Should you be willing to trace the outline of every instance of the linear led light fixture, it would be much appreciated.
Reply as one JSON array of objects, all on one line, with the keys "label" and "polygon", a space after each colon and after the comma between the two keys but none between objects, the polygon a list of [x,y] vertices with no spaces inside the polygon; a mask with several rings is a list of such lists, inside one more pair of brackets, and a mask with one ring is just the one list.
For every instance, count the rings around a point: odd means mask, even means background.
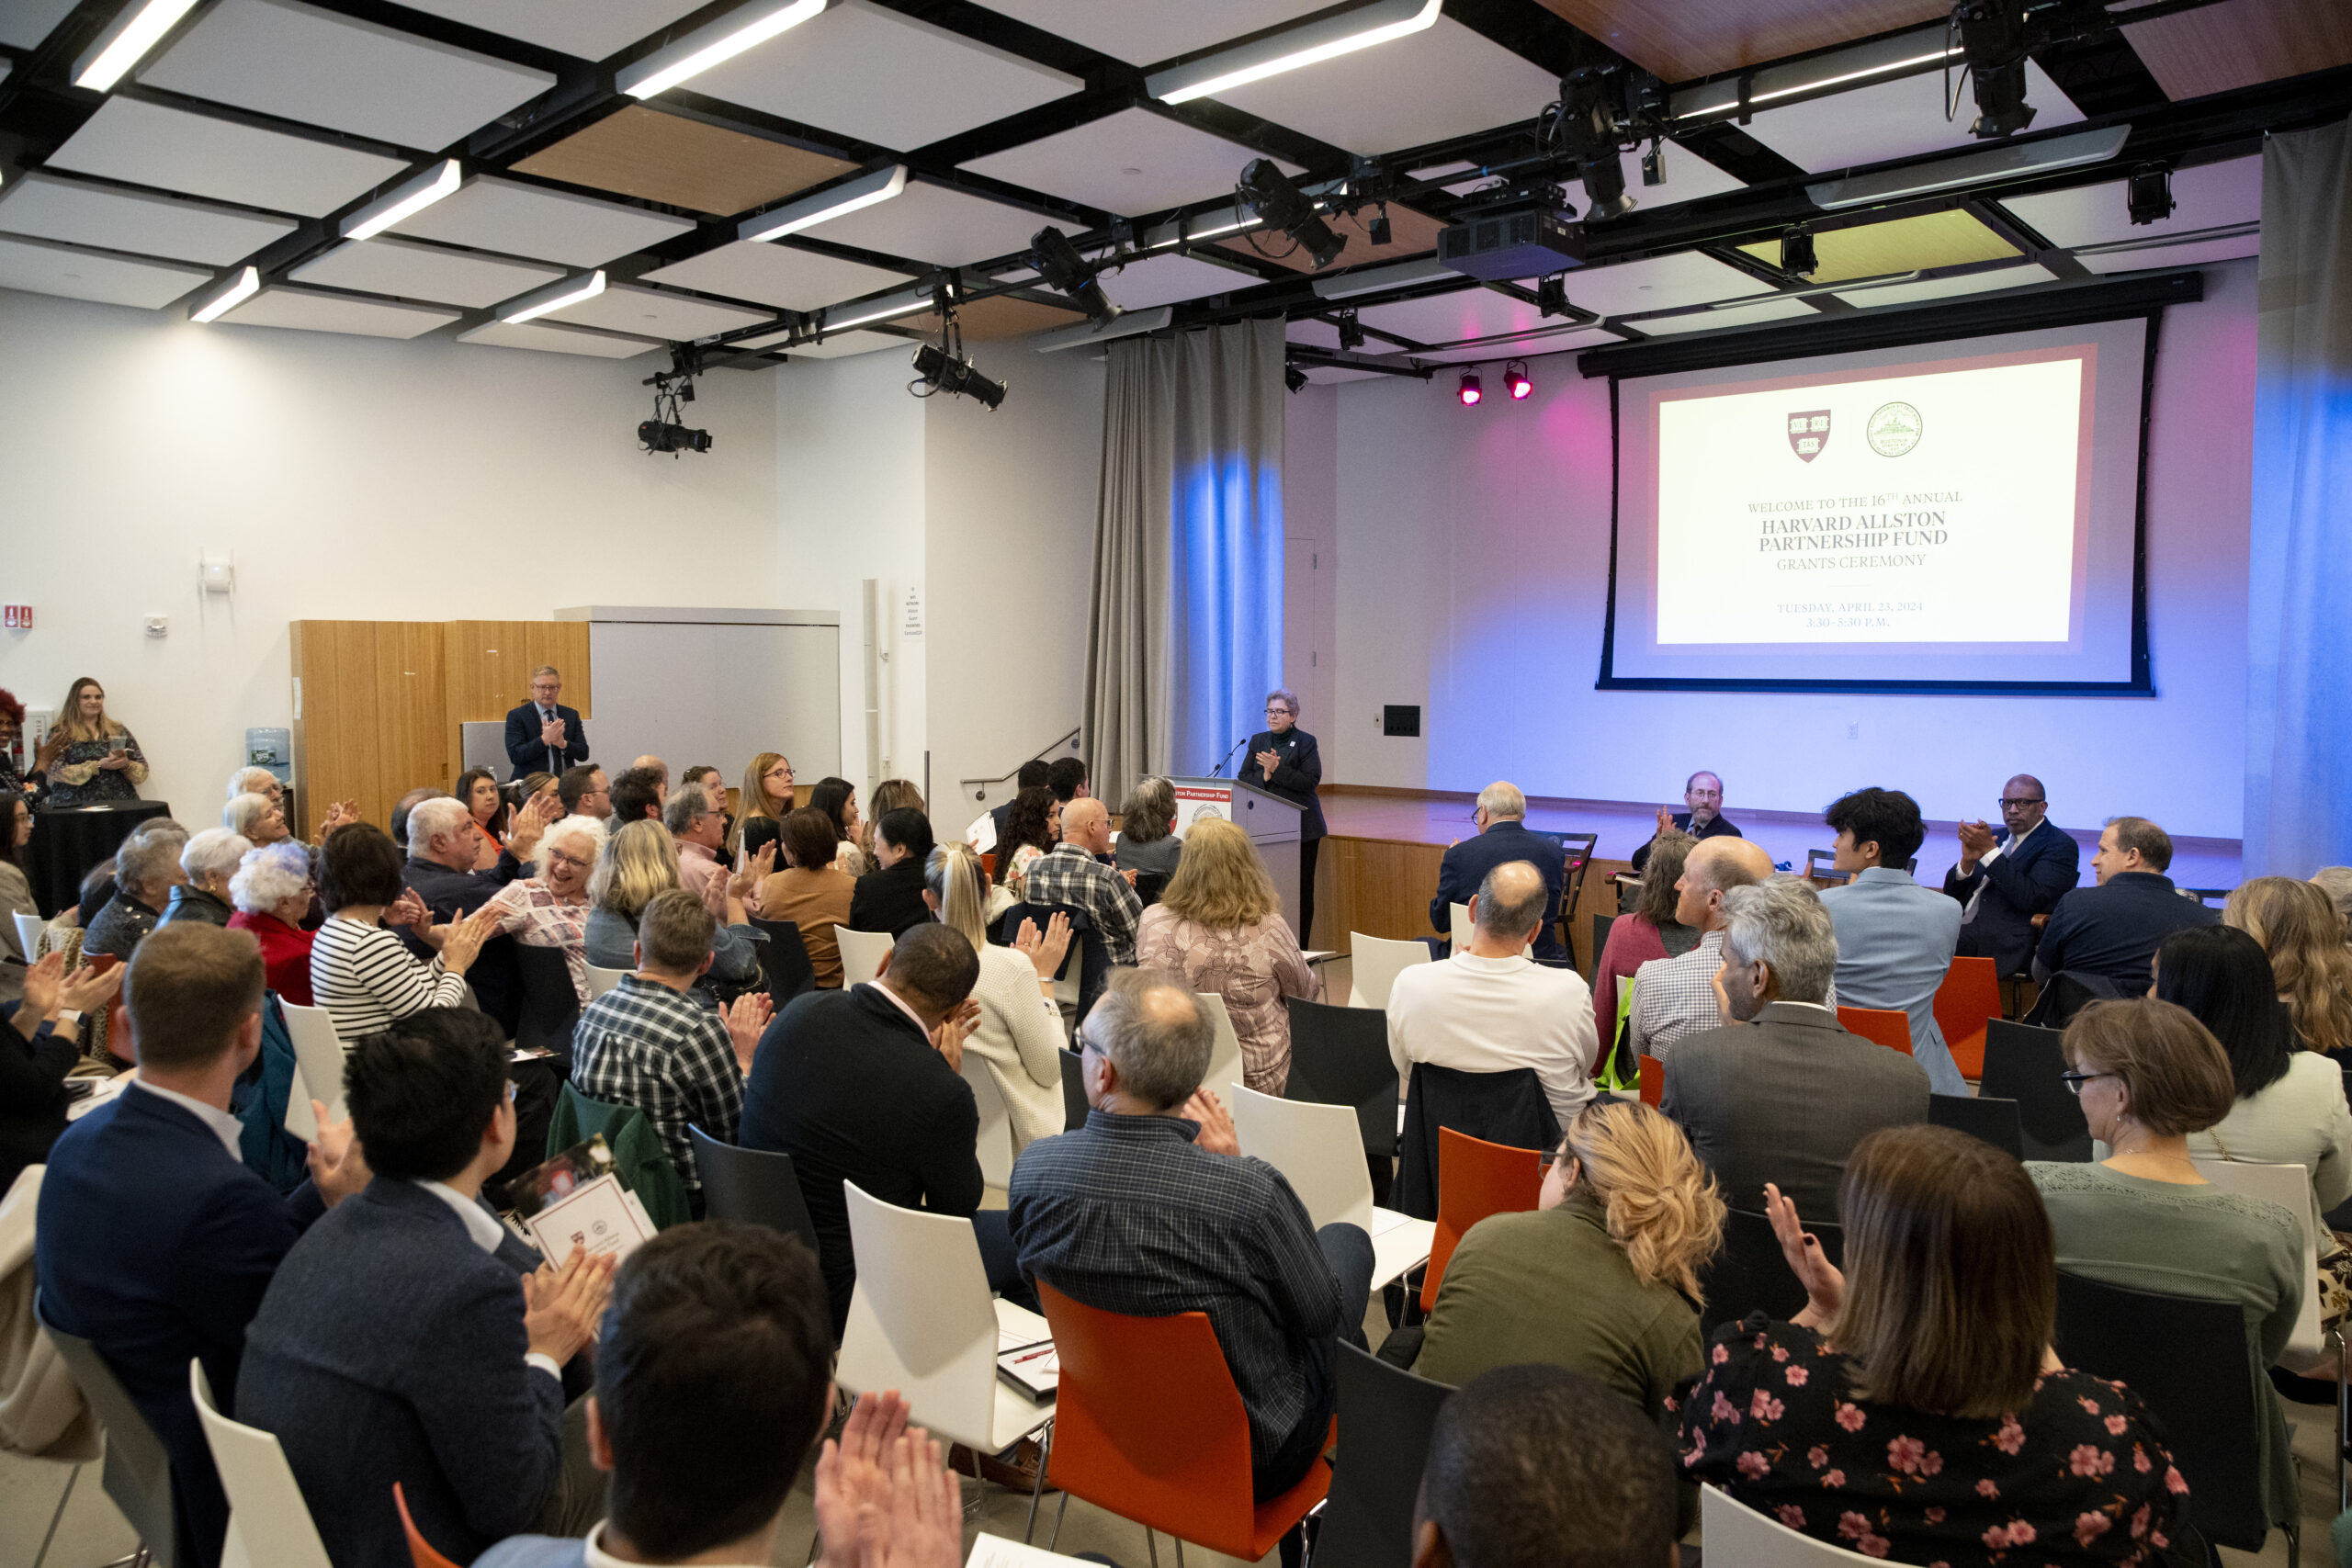
[{"label": "linear led light fixture", "polygon": [[227,278],[191,302],[189,320],[194,323],[209,324],[258,293],[261,286],[257,268],[250,264],[240,267]]},{"label": "linear led light fixture", "polygon": [[1083,321],[1041,333],[1029,340],[1035,352],[1047,353],[1159,330],[1172,323],[1173,307],[1162,306],[1143,310],[1124,312],[1109,324],[1098,330],[1094,322]]},{"label": "linear led light fixture", "polygon": [[829,8],[834,0],[752,0],[717,20],[616,73],[616,89],[638,99],[650,98],[811,19]]},{"label": "linear led light fixture", "polygon": [[[822,313],[821,334],[826,336],[855,327],[916,313],[932,309],[935,302],[933,290],[926,285],[874,299],[829,308]],[[835,310],[851,312],[836,320]]]},{"label": "linear led light fixture", "polygon": [[905,164],[896,164],[831,187],[820,193],[743,220],[739,226],[739,240],[750,242],[773,241],[899,196],[905,188],[909,172]]},{"label": "linear led light fixture", "polygon": [[599,269],[584,276],[567,277],[524,295],[497,309],[497,319],[508,324],[522,324],[556,310],[594,298],[605,290],[606,279],[605,270]]},{"label": "linear led light fixture", "polygon": [[1313,279],[1313,290],[1320,299],[1338,299],[1443,278],[1475,281],[1439,262],[1432,256],[1362,269],[1337,276]]},{"label": "linear led light fixture", "polygon": [[113,87],[194,6],[198,0],[131,0],[76,62],[74,85],[101,93]]},{"label": "linear led light fixture", "polygon": [[1988,182],[2104,162],[2120,152],[2131,132],[2130,125],[2119,125],[2038,141],[2010,143],[1898,168],[1808,185],[1805,195],[1819,208],[1831,210],[1929,195]]},{"label": "linear led light fixture", "polygon": [[[1747,76],[1746,106],[1753,108],[1874,80],[1890,80],[1965,58],[1962,47],[1948,41],[1945,23],[1928,26],[1783,65],[1763,68]],[[1679,121],[1708,115],[1737,113],[1741,108],[1740,76],[1733,75],[1677,92],[1670,104],[1673,118]]]},{"label": "linear led light fixture", "polygon": [[381,198],[341,220],[340,233],[345,240],[363,241],[371,238],[454,193],[462,182],[460,165],[457,159],[446,160],[406,181]]},{"label": "linear led light fixture", "polygon": [[1423,30],[1437,22],[1442,0],[1374,0],[1370,4],[1151,74],[1145,83],[1148,96],[1174,105],[1209,96]]}]

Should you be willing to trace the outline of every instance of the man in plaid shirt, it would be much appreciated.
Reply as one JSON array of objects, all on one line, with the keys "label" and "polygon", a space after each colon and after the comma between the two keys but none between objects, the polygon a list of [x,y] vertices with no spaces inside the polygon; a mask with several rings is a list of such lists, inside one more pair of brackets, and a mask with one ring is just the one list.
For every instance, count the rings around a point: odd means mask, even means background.
[{"label": "man in plaid shirt", "polygon": [[1113,965],[1133,965],[1136,962],[1136,939],[1143,906],[1127,877],[1095,857],[1111,852],[1108,813],[1101,802],[1089,798],[1073,799],[1062,811],[1062,841],[1049,853],[1032,863],[1025,874],[1023,897],[1031,904],[1049,904],[1084,911],[1091,918],[1105,944]]},{"label": "man in plaid shirt", "polygon": [[696,896],[681,888],[661,893],[647,904],[640,919],[636,954],[639,967],[591,1004],[574,1028],[571,1083],[589,1098],[641,1111],[661,1137],[698,1214],[702,1189],[688,1131],[690,1122],[722,1142],[738,1136],[745,1077],[772,1008],[765,993],[747,993],[725,1014],[694,1000],[689,992],[711,963],[716,923]]}]

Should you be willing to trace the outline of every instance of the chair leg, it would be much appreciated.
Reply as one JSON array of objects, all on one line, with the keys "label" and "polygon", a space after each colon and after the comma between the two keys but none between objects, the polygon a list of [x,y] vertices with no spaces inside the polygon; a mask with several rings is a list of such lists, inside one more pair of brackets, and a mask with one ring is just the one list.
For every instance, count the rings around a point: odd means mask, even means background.
[{"label": "chair leg", "polygon": [[1182,1568],[1184,1558],[1182,1549],[1182,1543],[1181,1538],[1171,1537],[1175,1543],[1175,1549],[1177,1568]]},{"label": "chair leg", "polygon": [[1150,1568],[1158,1568],[1156,1546],[1156,1536],[1149,1527],[1147,1527],[1147,1542],[1148,1558]]},{"label": "chair leg", "polygon": [[2288,1568],[2300,1568],[2300,1540],[2301,1531],[2299,1524],[2290,1524],[2285,1528],[2289,1543]]},{"label": "chair leg", "polygon": [[1033,1494],[1023,1536],[1024,1544],[1032,1544],[1043,1484],[1050,1462],[1054,1424],[1049,1420],[1044,1428],[1035,1480],[1033,1485]]},{"label": "chair leg", "polygon": [[2336,1406],[2334,1450],[2335,1475],[2339,1495],[2339,1513],[2352,1507],[2352,1490],[2347,1490],[2345,1454],[2346,1443],[2352,1440],[2352,1427],[2347,1427],[2347,1388],[2346,1360],[2348,1352],[2345,1336],[2340,1327],[2335,1335],[2338,1374],[2336,1382]]},{"label": "chair leg", "polygon": [[1046,1549],[1049,1553],[1053,1551],[1057,1544],[1058,1537],[1069,1501],[1069,1495],[1066,1489],[1060,1498],[1055,1518],[1054,1528]]},{"label": "chair leg", "polygon": [[77,1463],[72,1468],[49,1527],[33,1562],[33,1568],[40,1568],[54,1537],[83,1466]]}]

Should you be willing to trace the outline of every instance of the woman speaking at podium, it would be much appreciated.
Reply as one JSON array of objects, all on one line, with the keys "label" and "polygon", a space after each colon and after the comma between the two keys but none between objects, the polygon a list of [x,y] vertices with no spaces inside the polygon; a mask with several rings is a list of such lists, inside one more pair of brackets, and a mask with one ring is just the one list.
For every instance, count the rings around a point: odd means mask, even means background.
[{"label": "woman speaking at podium", "polygon": [[1238,775],[1240,782],[1258,787],[1301,808],[1299,929],[1295,934],[1301,949],[1311,948],[1317,857],[1327,829],[1317,795],[1322,773],[1316,738],[1295,728],[1300,706],[1295,693],[1279,688],[1267,694],[1264,713],[1268,728],[1254,735],[1249,743],[1250,761]]}]

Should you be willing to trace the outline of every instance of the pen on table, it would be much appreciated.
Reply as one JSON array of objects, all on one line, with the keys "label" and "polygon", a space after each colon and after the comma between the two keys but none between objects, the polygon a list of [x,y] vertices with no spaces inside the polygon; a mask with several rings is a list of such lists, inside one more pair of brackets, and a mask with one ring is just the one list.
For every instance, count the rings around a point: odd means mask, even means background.
[{"label": "pen on table", "polygon": [[1019,1365],[1044,1356],[1052,1354],[1055,1348],[1051,1344],[1040,1348],[1014,1357],[1011,1364]]}]

